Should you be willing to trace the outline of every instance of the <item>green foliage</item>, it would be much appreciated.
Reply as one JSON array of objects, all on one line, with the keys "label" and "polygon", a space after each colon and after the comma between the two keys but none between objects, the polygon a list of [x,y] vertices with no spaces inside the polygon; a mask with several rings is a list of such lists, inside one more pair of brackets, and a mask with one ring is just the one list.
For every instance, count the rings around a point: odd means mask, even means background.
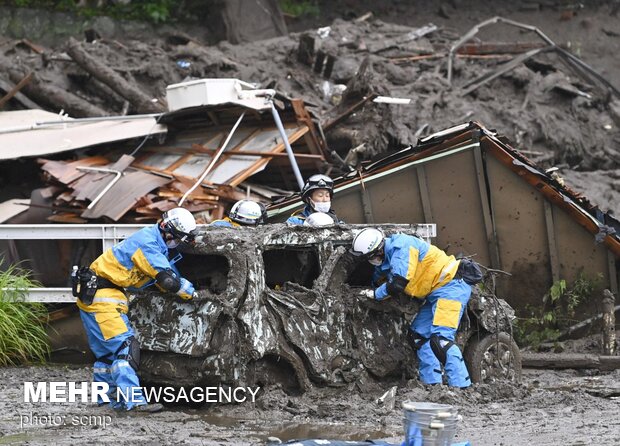
[{"label": "green foliage", "polygon": [[580,304],[588,300],[597,285],[602,279],[601,274],[593,280],[586,278],[582,272],[569,289],[565,280],[560,280],[554,283],[549,290],[543,297],[541,306],[526,305],[526,310],[530,315],[529,317],[519,318],[516,323],[515,337],[520,345],[530,345],[536,349],[543,342],[557,340],[562,331],[577,322],[575,312]]},{"label": "green foliage", "polygon": [[[23,301],[27,289],[36,285],[29,277],[29,273],[13,265],[6,270],[0,273],[0,365],[16,364],[30,361],[43,362],[49,352],[49,348],[44,323],[47,317],[47,311],[44,305],[39,303],[27,303]],[[3,263],[3,259],[0,259],[0,267]]]},{"label": "green foliage", "polygon": [[318,4],[316,0],[279,0],[280,7],[283,13],[289,14],[294,17],[297,17],[305,15],[314,17],[318,17],[320,12]]},{"label": "green foliage", "polygon": [[159,24],[169,21],[175,12],[175,6],[179,7],[184,2],[175,2],[171,0],[134,0],[126,4],[109,2],[87,1],[78,6],[79,1],[73,0],[62,0],[58,1],[40,0],[12,0],[10,1],[0,1],[0,4],[4,4],[17,7],[25,7],[67,12],[72,12],[85,17],[92,17],[105,15],[118,19],[127,19],[141,21],[147,21]]}]

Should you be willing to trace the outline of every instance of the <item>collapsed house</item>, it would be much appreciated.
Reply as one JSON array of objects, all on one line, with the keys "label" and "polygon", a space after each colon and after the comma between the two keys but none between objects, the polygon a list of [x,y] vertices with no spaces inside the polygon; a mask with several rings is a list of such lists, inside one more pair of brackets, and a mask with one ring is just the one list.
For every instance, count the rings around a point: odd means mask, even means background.
[{"label": "collapsed house", "polygon": [[[582,274],[597,284],[597,293],[606,288],[617,294],[620,250],[620,223],[611,215],[592,205],[587,198],[565,186],[561,178],[538,167],[501,136],[478,123],[471,122],[422,138],[417,145],[400,151],[341,177],[335,183],[333,206],[340,218],[349,223],[437,223],[437,238],[434,243],[454,254],[474,255],[477,261],[492,268],[507,271],[511,276],[498,278],[498,293],[518,310],[524,310],[528,304],[539,305],[542,297],[556,281],[563,279],[570,283]],[[303,205],[297,195],[273,205],[269,211],[270,222],[284,221],[292,211]],[[595,311],[598,301],[594,296],[583,315]]]},{"label": "collapsed house", "polygon": [[[164,114],[81,120],[52,118],[44,112],[0,112],[0,122],[6,121],[0,138],[3,142],[2,159],[24,156],[47,156],[38,159],[45,181],[45,187],[34,190],[28,202],[13,199],[3,205],[0,221],[6,224],[78,223],[154,223],[163,212],[181,204],[195,214],[200,224],[221,218],[235,201],[246,198],[269,203],[274,196],[289,195],[287,191],[298,187],[298,180],[290,167],[290,156],[284,151],[289,143],[300,175],[304,177],[323,170],[327,160],[324,141],[313,118],[300,100],[293,100],[277,95],[272,100],[283,129],[278,128],[270,100],[253,96],[257,91],[234,80],[210,80],[172,86],[171,111]],[[2,242],[7,262],[16,263],[23,260],[35,273],[35,277],[47,286],[65,286],[69,264],[91,262],[100,250],[93,243],[72,254],[67,241],[59,240],[39,241],[7,240]],[[80,151],[79,156],[68,159],[50,159],[66,156],[69,151]],[[62,268],[44,259],[61,257]],[[19,125],[6,125],[7,120],[17,120]]]}]

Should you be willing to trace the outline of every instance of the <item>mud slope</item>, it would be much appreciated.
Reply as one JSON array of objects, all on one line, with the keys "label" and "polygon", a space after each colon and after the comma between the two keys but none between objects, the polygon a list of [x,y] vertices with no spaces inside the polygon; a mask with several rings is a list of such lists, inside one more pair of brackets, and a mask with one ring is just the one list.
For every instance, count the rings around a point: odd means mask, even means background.
[{"label": "mud slope", "polygon": [[[473,24],[498,14],[537,26],[558,44],[578,55],[613,83],[617,83],[620,65],[616,55],[620,45],[614,5],[595,1],[573,10],[563,2],[532,2],[529,8],[506,2],[469,3],[454,1],[443,4],[393,1],[374,8],[372,2],[343,2],[332,8],[324,5],[321,18],[290,25],[293,29],[313,26],[307,33],[315,38],[315,48],[337,58],[328,80],[297,60],[298,32],[285,37],[239,45],[222,42],[215,46],[203,46],[195,41],[179,39],[122,42],[103,39],[81,45],[86,51],[136,84],[151,97],[165,98],[165,86],[192,77],[233,77],[275,88],[288,95],[306,99],[325,124],[345,110],[362,95],[372,93],[411,98],[411,105],[390,105],[368,104],[347,120],[326,132],[331,148],[345,156],[350,148],[363,144],[362,157],[368,158],[415,142],[418,137],[469,120],[478,120],[509,138],[530,157],[548,167],[558,166],[570,186],[574,186],[606,211],[618,209],[617,171],[620,163],[620,102],[573,73],[552,53],[541,54],[465,96],[461,95],[461,87],[482,74],[498,68],[507,58],[456,59],[453,87],[446,80],[447,60],[442,55]],[[111,114],[120,114],[126,105],[124,100],[69,61],[63,47],[47,50],[41,55],[19,42],[9,42],[0,47],[0,75],[7,78],[35,70],[40,81],[69,91]],[[476,36],[483,42],[541,42],[534,34],[501,25],[493,25]],[[339,106],[332,94],[336,85],[348,85],[365,59],[368,63],[363,78],[350,86]],[[408,33],[431,22],[439,29],[416,40],[407,40]],[[362,23],[335,17],[354,18],[372,8],[376,15]],[[317,25],[330,26],[319,35],[315,30]],[[60,111],[56,104],[44,104],[51,111]],[[436,55],[416,60],[419,55]]]}]

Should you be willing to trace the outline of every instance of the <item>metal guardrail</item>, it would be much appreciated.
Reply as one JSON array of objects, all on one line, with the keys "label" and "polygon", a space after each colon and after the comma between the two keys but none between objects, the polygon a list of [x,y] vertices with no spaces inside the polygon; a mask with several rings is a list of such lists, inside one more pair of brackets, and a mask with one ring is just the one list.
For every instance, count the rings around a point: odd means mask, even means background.
[{"label": "metal guardrail", "polygon": [[[132,224],[36,224],[29,225],[18,224],[0,224],[0,240],[42,240],[65,239],[90,240],[101,240],[102,252],[148,225]],[[69,303],[77,301],[71,292],[71,288],[31,288],[25,297],[25,301],[30,302],[55,303]]]},{"label": "metal guardrail", "polygon": [[[54,239],[101,240],[102,252],[113,246],[120,241],[130,236],[139,230],[150,225],[128,224],[38,224],[29,225],[19,224],[0,224],[0,240],[50,240]],[[71,292],[71,288],[30,288],[24,300],[28,302],[55,303],[71,303],[76,301]],[[436,236],[436,224],[419,224],[418,229],[419,236],[428,241]]]}]

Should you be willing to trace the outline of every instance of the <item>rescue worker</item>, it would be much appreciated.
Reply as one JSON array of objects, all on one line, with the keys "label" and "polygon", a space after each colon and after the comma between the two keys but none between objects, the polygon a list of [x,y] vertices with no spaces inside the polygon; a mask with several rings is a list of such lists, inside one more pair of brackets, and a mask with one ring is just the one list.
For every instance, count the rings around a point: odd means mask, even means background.
[{"label": "rescue worker", "polygon": [[[481,280],[481,273],[475,262],[466,259],[458,260],[436,247],[417,237],[398,233],[387,238],[380,230],[373,228],[365,228],[355,236],[350,252],[354,255],[363,257],[374,266],[373,285],[384,279],[384,282],[374,290],[363,290],[362,294],[378,301],[403,293],[408,296],[426,300],[411,325],[407,337],[419,360],[419,373],[421,381],[425,384],[442,384],[442,367],[445,371],[449,386],[464,388],[471,385],[469,374],[460,349],[455,343],[455,337],[460,320],[469,300],[472,291],[470,283],[476,283]],[[478,278],[464,273],[471,268],[477,269]]]},{"label": "rescue worker", "polygon": [[320,212],[328,214],[335,222],[342,223],[337,217],[335,212],[331,207],[331,203],[333,196],[333,180],[328,176],[320,174],[315,174],[308,178],[302,189],[301,199],[307,205],[302,209],[294,212],[285,222],[294,225],[303,225],[304,221],[312,214],[316,212]]},{"label": "rescue worker", "polygon": [[264,224],[266,219],[266,211],[263,204],[252,200],[240,200],[235,203],[228,214],[224,219],[216,220],[210,223],[210,226],[236,227],[245,226],[256,226],[260,224]]},{"label": "rescue worker", "polygon": [[[81,268],[79,281],[82,294],[76,293],[79,297],[77,303],[91,350],[96,358],[93,381],[108,382],[111,407],[118,409],[135,410],[141,412],[155,412],[164,408],[160,403],[148,404],[141,390],[137,373],[140,349],[127,316],[128,301],[125,289],[140,290],[155,283],[162,291],[175,293],[183,299],[191,299],[198,296],[191,282],[181,276],[174,263],[180,259],[180,254],[169,261],[169,252],[181,243],[191,243],[196,225],[193,215],[187,209],[175,208],[164,213],[158,223],[144,228],[103,253],[87,268]],[[125,398],[117,392],[117,387],[122,391]],[[99,405],[105,404],[100,397]]]}]

